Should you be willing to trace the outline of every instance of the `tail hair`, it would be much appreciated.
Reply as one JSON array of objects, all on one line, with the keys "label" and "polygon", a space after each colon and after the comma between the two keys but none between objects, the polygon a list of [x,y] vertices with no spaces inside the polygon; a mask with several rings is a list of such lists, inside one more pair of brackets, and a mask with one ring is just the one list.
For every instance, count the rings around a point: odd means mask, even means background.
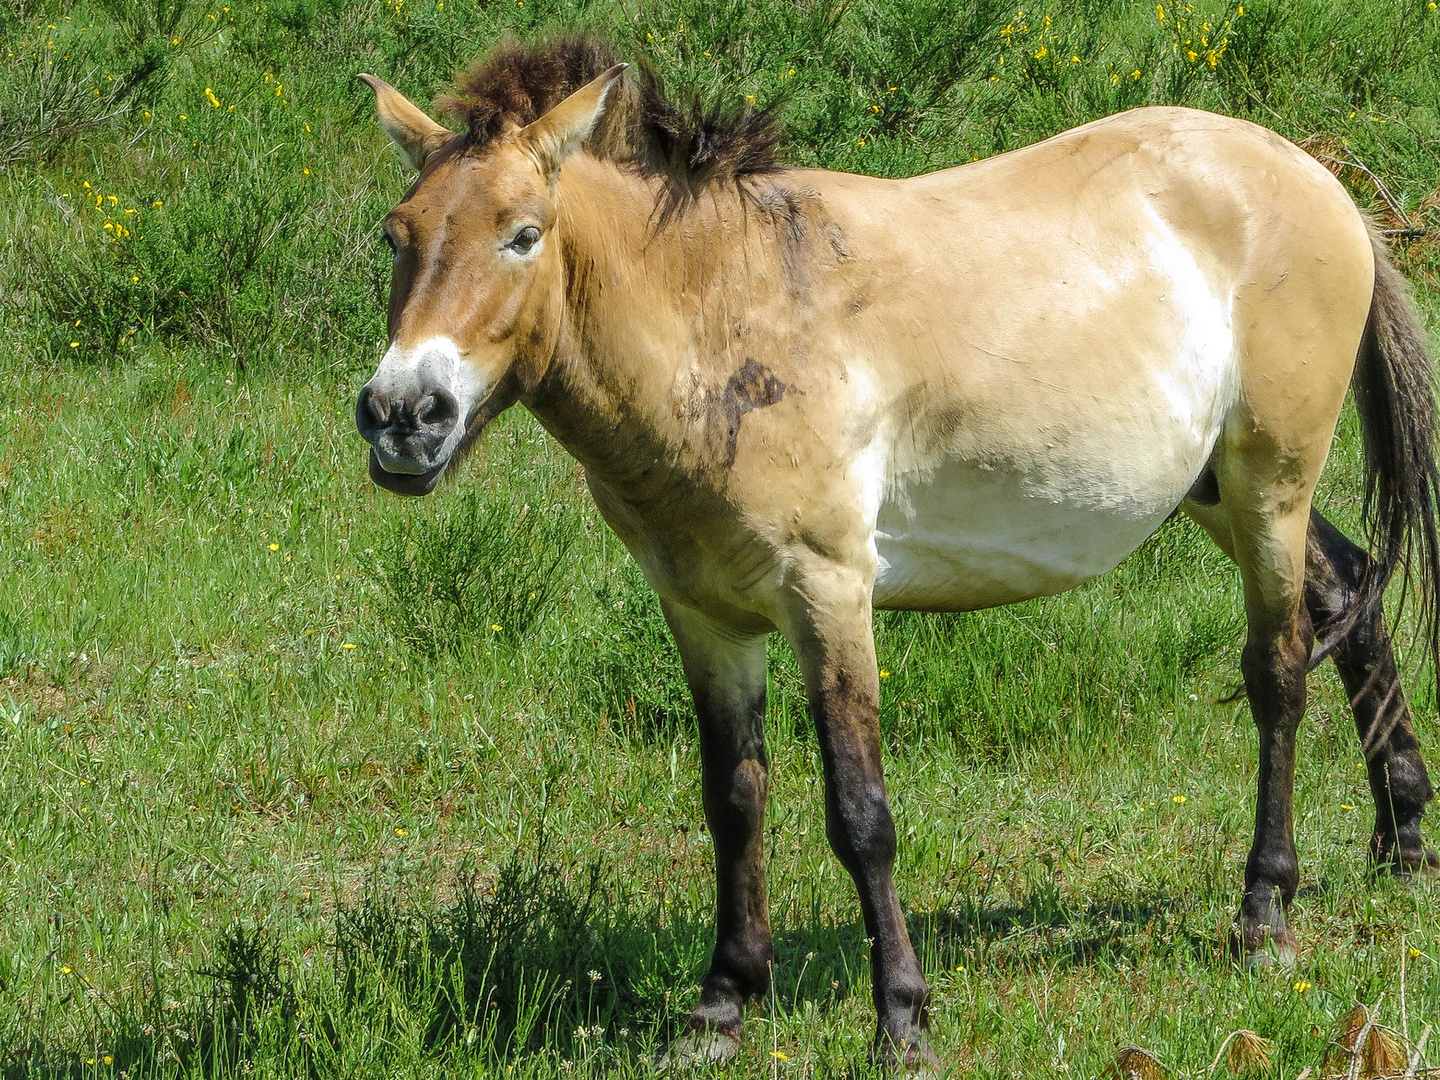
[{"label": "tail hair", "polygon": [[1423,323],[1411,300],[1406,280],[1392,263],[1377,229],[1370,227],[1376,275],[1371,307],[1352,381],[1363,444],[1364,483],[1363,516],[1372,560],[1350,612],[1354,618],[1379,608],[1386,586],[1398,570],[1403,584],[1398,606],[1402,609],[1412,588],[1420,607],[1420,628],[1440,680],[1440,623],[1437,619],[1437,587],[1440,583],[1440,529],[1435,518],[1440,499],[1440,471],[1434,454],[1440,422],[1435,395],[1435,369]]}]

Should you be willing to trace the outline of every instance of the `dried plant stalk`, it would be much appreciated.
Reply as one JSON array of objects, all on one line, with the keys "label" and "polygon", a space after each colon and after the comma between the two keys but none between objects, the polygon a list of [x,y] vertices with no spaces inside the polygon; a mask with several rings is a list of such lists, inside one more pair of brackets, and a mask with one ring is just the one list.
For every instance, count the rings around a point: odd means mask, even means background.
[{"label": "dried plant stalk", "polygon": [[1240,1076],[1260,1072],[1268,1072],[1272,1063],[1270,1042],[1253,1031],[1243,1029],[1231,1034],[1226,1055],[1226,1066],[1229,1073],[1236,1076]]},{"label": "dried plant stalk", "polygon": [[1407,1064],[1406,1057],[1399,1043],[1389,1034],[1388,1030],[1378,1026],[1372,1026],[1362,1051],[1362,1077],[1383,1077],[1403,1073]]},{"label": "dried plant stalk", "polygon": [[1146,1051],[1136,1047],[1126,1047],[1118,1053],[1115,1061],[1103,1074],[1106,1080],[1168,1080],[1168,1072],[1158,1058]]}]

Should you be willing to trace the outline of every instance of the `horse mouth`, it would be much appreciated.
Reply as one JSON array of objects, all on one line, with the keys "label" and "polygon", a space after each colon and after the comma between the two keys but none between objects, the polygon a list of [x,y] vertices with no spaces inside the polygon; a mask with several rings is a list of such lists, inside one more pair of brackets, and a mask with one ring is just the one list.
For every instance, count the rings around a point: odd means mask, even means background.
[{"label": "horse mouth", "polygon": [[519,381],[510,374],[496,385],[485,399],[467,415],[460,439],[441,462],[428,470],[413,472],[390,472],[383,467],[379,454],[372,444],[369,456],[369,474],[372,481],[381,488],[400,495],[417,497],[429,494],[436,486],[447,469],[453,462],[466,456],[494,418],[504,411],[518,399],[520,391]]},{"label": "horse mouth", "polygon": [[415,497],[427,495],[432,491],[445,471],[448,461],[426,471],[418,473],[393,473],[385,470],[375,449],[371,448],[369,456],[369,474],[372,481],[378,486],[396,494]]}]

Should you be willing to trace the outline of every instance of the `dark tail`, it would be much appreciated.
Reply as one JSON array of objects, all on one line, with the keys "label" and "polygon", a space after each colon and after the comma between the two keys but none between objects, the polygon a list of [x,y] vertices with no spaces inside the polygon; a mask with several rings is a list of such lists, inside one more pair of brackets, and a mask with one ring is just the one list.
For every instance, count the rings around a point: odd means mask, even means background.
[{"label": "dark tail", "polygon": [[1435,372],[1424,327],[1410,299],[1406,281],[1391,263],[1383,241],[1372,227],[1376,286],[1352,382],[1362,434],[1365,481],[1363,512],[1373,562],[1353,607],[1354,616],[1377,609],[1387,584],[1398,568],[1402,580],[1401,607],[1413,583],[1420,607],[1420,626],[1440,679],[1440,625],[1436,616],[1437,587],[1440,583],[1440,537],[1436,517],[1440,477],[1434,450],[1440,427],[1434,391]]}]

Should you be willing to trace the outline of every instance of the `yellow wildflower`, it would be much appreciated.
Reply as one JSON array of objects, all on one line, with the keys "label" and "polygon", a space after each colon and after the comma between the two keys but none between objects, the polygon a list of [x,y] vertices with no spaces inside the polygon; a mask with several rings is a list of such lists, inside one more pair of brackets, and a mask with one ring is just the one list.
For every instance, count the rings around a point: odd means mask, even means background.
[{"label": "yellow wildflower", "polygon": [[205,95],[212,108],[218,108],[221,103],[211,88],[207,86],[204,90]]},{"label": "yellow wildflower", "polygon": [[1301,980],[1294,983],[1293,986],[1294,991],[1298,993],[1303,993],[1312,988],[1312,984],[1310,982]]}]

